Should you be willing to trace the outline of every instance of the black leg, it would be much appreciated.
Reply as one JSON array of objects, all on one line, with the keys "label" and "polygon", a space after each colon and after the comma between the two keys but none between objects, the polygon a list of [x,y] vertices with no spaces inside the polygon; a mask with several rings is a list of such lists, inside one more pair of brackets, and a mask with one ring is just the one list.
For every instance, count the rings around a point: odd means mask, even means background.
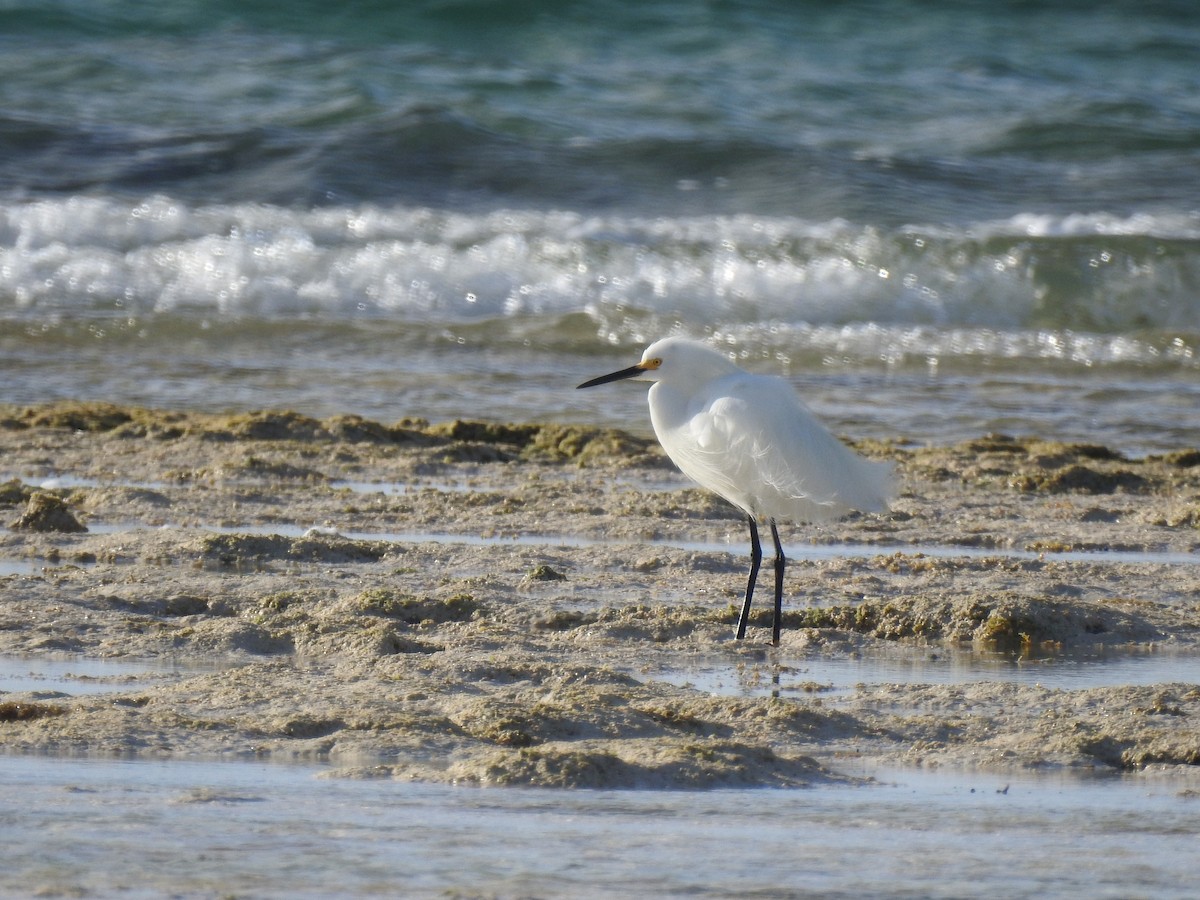
[{"label": "black leg", "polygon": [[743,639],[746,631],[753,593],[762,558],[762,551],[757,526],[754,518],[751,514],[748,518],[751,541],[751,564],[744,602],[739,621],[736,637],[739,640]]},{"label": "black leg", "polygon": [[774,562],[775,576],[775,601],[772,643],[777,647],[780,641],[783,584],[786,562],[779,536],[775,519],[771,517],[769,521],[776,554]]}]

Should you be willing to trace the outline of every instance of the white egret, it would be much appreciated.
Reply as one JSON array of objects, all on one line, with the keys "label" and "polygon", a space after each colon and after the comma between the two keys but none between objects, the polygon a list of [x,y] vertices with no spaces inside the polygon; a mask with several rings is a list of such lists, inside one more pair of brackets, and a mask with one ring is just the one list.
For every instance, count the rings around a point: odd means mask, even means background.
[{"label": "white egret", "polygon": [[779,643],[785,560],[776,519],[809,522],[829,521],[855,511],[884,511],[891,493],[891,465],[863,459],[830,433],[805,406],[793,389],[783,378],[748,373],[711,346],[681,337],[669,337],[650,344],[636,365],[579,384],[582,389],[625,379],[653,381],[648,397],[652,426],[662,447],[683,473],[740,509],[748,519],[751,543],[751,568],[736,636],[743,639],[762,557],[757,521],[767,519],[774,543],[775,601],[772,642]]}]

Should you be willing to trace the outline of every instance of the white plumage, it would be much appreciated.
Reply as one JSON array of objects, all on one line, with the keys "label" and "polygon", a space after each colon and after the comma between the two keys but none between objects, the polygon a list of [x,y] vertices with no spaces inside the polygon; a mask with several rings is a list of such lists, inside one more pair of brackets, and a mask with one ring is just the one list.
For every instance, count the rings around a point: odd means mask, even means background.
[{"label": "white plumage", "polygon": [[642,361],[660,359],[662,364],[642,377],[655,378],[648,397],[653,428],[666,453],[686,475],[755,517],[821,523],[855,511],[881,511],[887,508],[891,477],[891,466],[861,458],[830,433],[803,404],[792,387],[781,378],[748,373],[709,346],[680,338],[664,338],[648,347]]},{"label": "white plumage", "polygon": [[809,522],[828,521],[856,510],[876,512],[886,510],[891,491],[891,466],[861,458],[829,432],[804,405],[792,387],[781,378],[748,373],[710,345],[672,336],[650,344],[638,364],[579,385],[589,387],[627,378],[653,381],[648,397],[653,428],[668,457],[688,476],[745,512],[751,529],[752,565],[738,637],[743,636],[761,555],[756,520],[769,520],[776,547],[776,613],[774,639],[778,641],[784,559],[775,519]]}]

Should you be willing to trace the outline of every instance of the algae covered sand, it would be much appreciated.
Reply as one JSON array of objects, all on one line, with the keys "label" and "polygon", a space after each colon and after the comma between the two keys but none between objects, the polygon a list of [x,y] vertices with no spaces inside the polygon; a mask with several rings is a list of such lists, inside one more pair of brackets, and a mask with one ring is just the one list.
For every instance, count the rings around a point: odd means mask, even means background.
[{"label": "algae covered sand", "polygon": [[[603,787],[792,786],[845,777],[860,760],[1002,769],[1055,766],[1126,770],[1190,768],[1200,762],[1200,685],[1169,676],[1173,659],[1188,673],[1200,651],[1200,451],[1129,460],[1112,448],[991,435],[946,448],[879,442],[858,449],[897,464],[900,490],[890,514],[782,529],[791,559],[782,645],[770,648],[765,609],[744,643],[731,640],[746,564],[741,521],[722,501],[686,484],[648,437],[609,430],[533,424],[374,422],[350,415],[318,420],[287,411],[213,415],[77,403],[0,409],[0,559],[27,566],[0,579],[0,656],[194,662],[166,676],[88,694],[28,689],[0,695],[0,749],[21,752],[178,758],[223,756],[329,761],[343,774],[473,783]],[[1160,658],[1167,676],[1151,684],[977,677],[933,683],[917,678],[835,686],[809,676],[817,662],[892,657],[926,660],[949,656],[1046,669],[1065,659]]]}]

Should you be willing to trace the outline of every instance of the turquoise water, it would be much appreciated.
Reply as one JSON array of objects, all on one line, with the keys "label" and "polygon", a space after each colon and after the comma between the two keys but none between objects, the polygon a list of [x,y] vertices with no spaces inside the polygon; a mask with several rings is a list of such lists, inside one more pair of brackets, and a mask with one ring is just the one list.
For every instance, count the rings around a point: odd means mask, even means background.
[{"label": "turquoise water", "polygon": [[581,398],[570,387],[633,356],[647,340],[676,329],[717,339],[756,369],[787,375],[840,431],[942,441],[997,430],[1106,442],[1133,453],[1200,445],[1200,68],[1200,16],[1193,3],[891,3],[483,2],[374,3],[16,1],[5,4],[0,51],[0,357],[6,401],[83,397],[191,408],[293,407],[309,413],[355,412],[390,421],[405,415],[637,422],[643,414],[631,393]]}]

